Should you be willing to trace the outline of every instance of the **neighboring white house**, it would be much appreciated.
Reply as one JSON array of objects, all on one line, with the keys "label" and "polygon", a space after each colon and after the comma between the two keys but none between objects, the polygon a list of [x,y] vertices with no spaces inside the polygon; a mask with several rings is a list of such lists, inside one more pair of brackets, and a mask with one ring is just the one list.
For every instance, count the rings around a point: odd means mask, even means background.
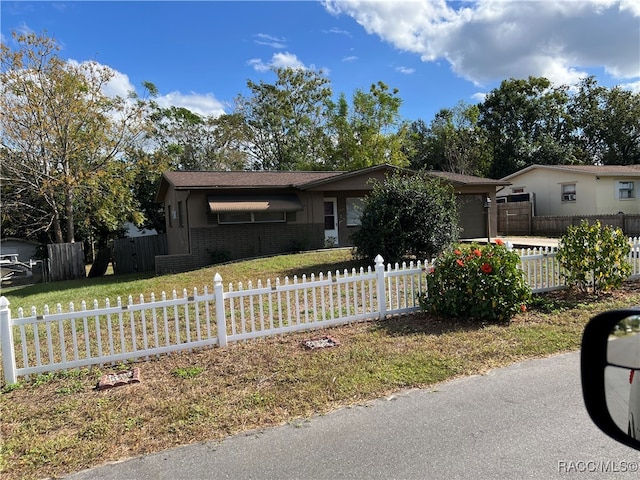
[{"label": "neighboring white house", "polygon": [[550,216],[597,215],[625,213],[623,214],[640,214],[640,165],[618,166],[570,165],[533,165],[500,179],[512,183],[498,194],[503,195],[533,193],[536,216]]}]

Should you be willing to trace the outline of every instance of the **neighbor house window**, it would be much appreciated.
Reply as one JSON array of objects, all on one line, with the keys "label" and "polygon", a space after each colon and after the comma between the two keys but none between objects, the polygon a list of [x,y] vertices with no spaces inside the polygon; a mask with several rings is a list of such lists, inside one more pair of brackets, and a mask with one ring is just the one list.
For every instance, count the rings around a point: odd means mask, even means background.
[{"label": "neighbor house window", "polygon": [[561,198],[562,202],[576,202],[576,183],[571,184],[565,184],[561,185],[562,194]]},{"label": "neighbor house window", "polygon": [[184,202],[180,201],[178,203],[178,223],[179,227],[184,227],[183,207],[183,203]]},{"label": "neighbor house window", "polygon": [[635,198],[634,189],[634,181],[621,181],[617,183],[618,189],[618,199],[631,199]]},{"label": "neighbor house window", "polygon": [[286,222],[286,212],[270,212],[236,212],[218,213],[218,223],[223,224],[257,223],[267,223]]},{"label": "neighbor house window", "polygon": [[523,187],[512,187],[511,190],[512,194],[524,193],[525,192],[525,188]]},{"label": "neighbor house window", "polygon": [[346,214],[347,226],[357,226],[361,225],[360,217],[361,217],[363,205],[363,199],[356,197],[347,197],[346,200]]},{"label": "neighbor house window", "polygon": [[168,225],[169,227],[173,227],[172,214],[171,205],[167,205],[167,211]]}]

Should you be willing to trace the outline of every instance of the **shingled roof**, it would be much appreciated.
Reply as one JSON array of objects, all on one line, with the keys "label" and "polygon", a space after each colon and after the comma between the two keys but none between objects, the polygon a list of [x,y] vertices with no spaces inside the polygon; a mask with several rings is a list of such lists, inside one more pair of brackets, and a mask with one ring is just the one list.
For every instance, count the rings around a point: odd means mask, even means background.
[{"label": "shingled roof", "polygon": [[551,170],[570,171],[601,176],[635,176],[640,175],[640,165],[536,165],[538,164],[529,166],[510,175],[503,177],[502,180],[509,180],[516,176],[534,169],[544,169]]},{"label": "shingled roof", "polygon": [[[333,181],[345,179],[358,175],[365,175],[381,169],[393,169],[413,173],[408,170],[388,165],[379,165],[358,170],[348,172],[342,171],[335,171],[331,172],[323,171],[176,171],[164,173],[155,199],[160,202],[170,185],[176,190],[241,190],[264,189],[277,190],[314,188]],[[509,182],[447,172],[429,171],[426,174],[460,185],[493,185],[497,186],[508,185]]]},{"label": "shingled roof", "polygon": [[319,172],[297,171],[186,171],[182,172],[166,172],[164,176],[176,189],[221,188],[291,187],[299,187],[307,183],[339,176],[345,172]]}]

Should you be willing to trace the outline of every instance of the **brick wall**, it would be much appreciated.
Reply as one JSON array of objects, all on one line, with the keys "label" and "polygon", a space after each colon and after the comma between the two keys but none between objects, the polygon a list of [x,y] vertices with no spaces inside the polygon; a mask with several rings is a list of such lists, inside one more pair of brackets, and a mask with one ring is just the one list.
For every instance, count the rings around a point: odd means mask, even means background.
[{"label": "brick wall", "polygon": [[200,261],[210,263],[213,255],[224,254],[230,259],[237,259],[276,254],[294,251],[321,248],[324,244],[324,227],[321,223],[312,225],[289,223],[271,223],[255,224],[222,225],[191,229],[191,244],[192,252]]},{"label": "brick wall", "polygon": [[192,270],[209,265],[217,261],[232,260],[278,254],[295,251],[318,249],[324,247],[324,224],[269,223],[259,224],[218,225],[190,229],[192,254],[156,256],[156,274],[162,274]]},{"label": "brick wall", "polygon": [[205,265],[201,265],[197,262],[197,258],[190,254],[178,254],[174,255],[159,255],[155,257],[155,268],[156,274],[161,275],[165,274],[182,272],[196,269]]}]

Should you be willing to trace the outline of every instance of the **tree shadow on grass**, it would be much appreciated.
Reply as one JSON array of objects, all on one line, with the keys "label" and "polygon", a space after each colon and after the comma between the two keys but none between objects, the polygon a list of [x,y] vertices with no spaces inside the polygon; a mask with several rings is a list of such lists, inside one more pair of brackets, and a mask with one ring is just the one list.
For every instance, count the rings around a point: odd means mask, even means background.
[{"label": "tree shadow on grass", "polygon": [[357,273],[359,273],[361,267],[366,272],[369,266],[373,269],[373,265],[366,261],[356,260],[347,260],[349,261],[344,261],[318,264],[313,266],[313,271],[310,271],[309,267],[295,268],[291,268],[283,271],[284,275],[290,278],[296,277],[301,278],[304,274],[308,278],[312,273],[317,277],[321,272],[325,277],[329,272],[334,276],[337,270],[341,276],[346,269],[349,275],[355,267]]},{"label": "tree shadow on grass", "polygon": [[0,294],[5,295],[5,294],[17,299],[33,296],[33,295],[70,290],[92,286],[97,286],[122,285],[123,283],[151,278],[156,276],[154,271],[119,275],[107,275],[98,277],[59,281],[55,282],[31,284],[12,288],[2,288]]},{"label": "tree shadow on grass", "polygon": [[413,314],[393,317],[389,317],[382,321],[376,322],[372,328],[382,330],[391,336],[422,335],[440,335],[455,332],[466,332],[480,330],[489,325],[494,325],[507,327],[509,323],[501,322],[491,322],[468,319],[454,319],[438,317],[424,312],[418,312]]}]

